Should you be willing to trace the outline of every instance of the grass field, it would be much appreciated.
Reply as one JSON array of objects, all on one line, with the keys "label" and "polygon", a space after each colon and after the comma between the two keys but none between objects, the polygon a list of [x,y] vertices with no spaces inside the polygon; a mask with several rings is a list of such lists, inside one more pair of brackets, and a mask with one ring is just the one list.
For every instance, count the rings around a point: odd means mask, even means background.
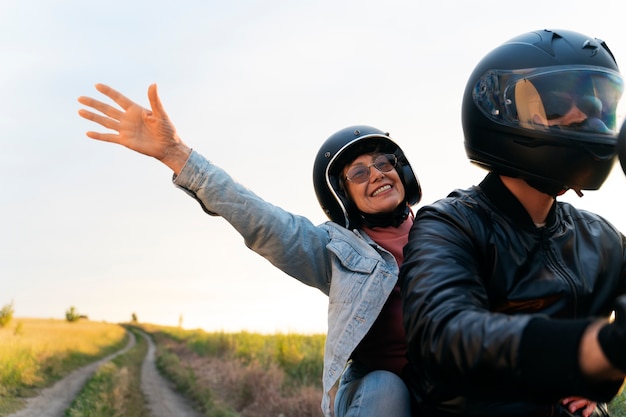
[{"label": "grass field", "polygon": [[105,356],[123,347],[126,342],[124,328],[116,324],[82,321],[70,323],[64,320],[16,318],[7,326],[0,329],[0,416],[8,413],[21,404],[23,398],[32,395],[35,389],[48,386],[72,370]]},{"label": "grass field", "polygon": [[171,327],[159,327],[150,331],[154,334],[165,336],[183,343],[199,356],[241,360],[245,365],[254,363],[264,367],[276,365],[287,375],[289,385],[311,385],[321,387],[321,376],[325,338],[324,334],[308,335],[292,333],[280,333],[269,335],[243,331],[235,333],[213,332],[206,332],[199,330],[183,330]]},{"label": "grass field", "polygon": [[194,330],[190,331],[169,327],[142,326],[147,332],[151,333],[157,345],[157,365],[160,371],[176,384],[177,389],[193,400],[199,409],[207,416],[229,417],[233,416],[264,417],[271,415],[306,417],[321,417],[320,403],[322,394],[321,381],[325,335],[280,334],[268,335],[247,332],[229,333]]}]

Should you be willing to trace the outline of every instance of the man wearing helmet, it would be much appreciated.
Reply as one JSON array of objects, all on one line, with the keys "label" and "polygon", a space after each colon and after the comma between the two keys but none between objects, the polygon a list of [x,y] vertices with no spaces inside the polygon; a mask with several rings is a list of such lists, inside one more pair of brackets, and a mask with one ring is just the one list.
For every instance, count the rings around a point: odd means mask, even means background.
[{"label": "man wearing helmet", "polygon": [[[462,116],[468,159],[490,171],[480,185],[457,191],[418,212],[407,246],[400,275],[404,301],[403,313],[409,346],[409,387],[421,416],[548,416],[567,415],[583,405],[576,415],[607,415],[605,404],[581,401],[580,396],[602,403],[610,400],[619,390],[626,372],[626,238],[603,218],[555,199],[570,188],[582,196],[582,190],[599,189],[614,164],[617,133],[617,107],[624,85],[613,55],[603,42],[574,32],[545,30],[523,34],[501,45],[483,58],[470,77],[464,94]],[[609,325],[609,316],[614,309],[618,318]]]},{"label": "man wearing helmet", "polygon": [[340,130],[326,140],[320,149],[314,163],[314,187],[321,206],[331,221],[318,226],[303,217],[294,215],[266,202],[236,182],[224,171],[185,145],[178,136],[158,97],[155,84],[148,91],[152,111],[143,108],[110,87],[100,84],[96,88],[117,103],[122,110],[88,97],[80,97],[79,101],[104,115],[82,109],[79,115],[118,132],[114,134],[88,132],[88,137],[119,144],[159,160],[173,170],[175,184],[196,199],[208,214],[221,216],[233,225],[244,238],[247,246],[267,259],[284,272],[329,296],[328,329],[324,358],[322,408],[325,416],[332,416],[330,392],[341,378],[334,403],[334,417],[371,416],[409,417],[411,413],[409,393],[401,377],[406,361],[406,339],[401,316],[402,308],[398,278],[399,265],[402,261],[402,250],[414,219],[410,207],[418,203],[421,193],[419,182],[403,152],[387,133],[368,126],[354,126]]}]

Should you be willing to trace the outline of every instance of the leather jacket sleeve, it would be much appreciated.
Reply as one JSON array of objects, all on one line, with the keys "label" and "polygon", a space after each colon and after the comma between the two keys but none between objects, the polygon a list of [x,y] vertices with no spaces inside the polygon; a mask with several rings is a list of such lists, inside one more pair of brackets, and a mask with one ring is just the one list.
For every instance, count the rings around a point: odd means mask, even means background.
[{"label": "leather jacket sleeve", "polygon": [[436,390],[440,381],[445,380],[446,392],[456,391],[450,384],[459,386],[459,390],[471,380],[515,379],[521,334],[531,316],[518,315],[513,318],[507,314],[491,313],[489,296],[482,277],[485,272],[478,260],[495,256],[496,252],[487,247],[480,249],[476,243],[482,239],[476,235],[484,229],[480,217],[464,215],[463,206],[456,210],[438,211],[436,205],[420,210],[404,251],[404,261],[400,274],[404,295],[404,318],[409,344],[410,360],[419,371],[427,390]]}]

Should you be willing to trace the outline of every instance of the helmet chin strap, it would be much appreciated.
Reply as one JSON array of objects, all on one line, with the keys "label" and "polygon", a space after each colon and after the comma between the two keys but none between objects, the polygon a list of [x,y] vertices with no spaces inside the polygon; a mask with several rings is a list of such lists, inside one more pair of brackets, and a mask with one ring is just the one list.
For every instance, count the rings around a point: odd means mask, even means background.
[{"label": "helmet chin strap", "polygon": [[577,187],[578,188],[572,188],[574,191],[578,196],[579,197],[583,197],[584,194],[583,194],[581,189]]},{"label": "helmet chin strap", "polygon": [[367,214],[368,213],[359,212],[359,216],[361,224],[369,228],[378,227],[390,227],[388,226],[398,227],[406,220],[410,213],[410,206],[405,202],[389,213]]}]

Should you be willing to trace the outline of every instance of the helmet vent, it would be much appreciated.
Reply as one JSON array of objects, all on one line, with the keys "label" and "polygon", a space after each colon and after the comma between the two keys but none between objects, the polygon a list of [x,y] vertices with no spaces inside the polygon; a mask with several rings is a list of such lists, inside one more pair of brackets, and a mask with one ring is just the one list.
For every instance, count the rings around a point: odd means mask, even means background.
[{"label": "helmet vent", "polygon": [[597,54],[598,50],[598,46],[592,43],[591,40],[588,39],[583,42],[582,49],[591,49],[593,50],[592,55],[593,56]]}]

